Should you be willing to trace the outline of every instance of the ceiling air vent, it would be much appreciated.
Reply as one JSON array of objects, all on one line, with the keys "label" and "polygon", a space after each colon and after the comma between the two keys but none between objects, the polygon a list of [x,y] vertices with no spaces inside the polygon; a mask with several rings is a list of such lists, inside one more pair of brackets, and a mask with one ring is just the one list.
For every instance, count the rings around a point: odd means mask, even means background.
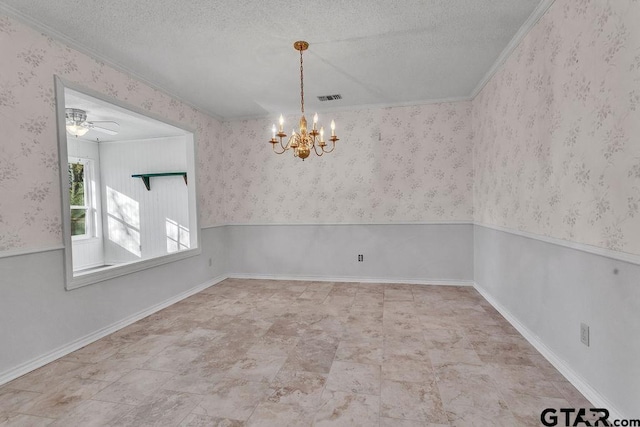
[{"label": "ceiling air vent", "polygon": [[318,96],[317,98],[321,101],[329,101],[338,100],[342,99],[342,96],[340,94],[336,94],[334,95]]}]

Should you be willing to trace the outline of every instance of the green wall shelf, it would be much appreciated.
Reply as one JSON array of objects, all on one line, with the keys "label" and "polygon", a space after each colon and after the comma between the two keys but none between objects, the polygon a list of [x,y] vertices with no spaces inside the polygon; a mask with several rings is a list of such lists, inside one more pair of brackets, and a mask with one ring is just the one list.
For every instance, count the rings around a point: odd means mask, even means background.
[{"label": "green wall shelf", "polygon": [[158,173],[138,174],[134,174],[130,176],[137,178],[141,178],[147,190],[150,191],[150,177],[175,176],[182,176],[184,180],[185,184],[187,184],[187,172],[166,172],[162,173]]}]

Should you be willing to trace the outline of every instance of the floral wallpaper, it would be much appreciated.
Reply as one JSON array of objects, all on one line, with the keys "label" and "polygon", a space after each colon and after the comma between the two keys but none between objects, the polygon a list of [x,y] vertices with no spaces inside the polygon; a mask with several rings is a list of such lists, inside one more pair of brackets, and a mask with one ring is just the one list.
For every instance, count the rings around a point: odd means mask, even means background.
[{"label": "floral wallpaper", "polygon": [[475,174],[474,205],[476,221],[640,255],[640,25],[640,0],[557,0],[472,103],[475,155]]},{"label": "floral wallpaper", "polygon": [[[228,223],[350,223],[470,220],[640,255],[640,25],[640,0],[557,0],[473,101],[321,114],[325,127],[335,117],[339,139],[336,151],[321,158],[312,155],[304,162],[289,155],[273,155],[269,142],[271,125],[277,118],[222,122],[210,117],[138,81],[0,14],[0,49],[2,56],[0,83],[0,252],[51,246],[61,244],[60,203],[53,79],[54,74],[196,129],[200,217],[202,227]],[[297,123],[298,115],[287,116],[286,132]]]},{"label": "floral wallpaper", "polygon": [[[471,102],[460,102],[410,107],[377,109],[321,114],[320,121],[327,129],[332,117],[337,123],[336,133],[340,139],[334,152],[318,157],[313,153],[304,161],[293,157],[292,153],[274,154],[270,143],[272,123],[278,118],[224,122],[222,136],[225,145],[224,160],[224,189],[225,221],[229,223],[351,223],[473,220],[472,195],[473,183],[472,158]],[[285,132],[290,135],[299,120],[299,114],[285,117]],[[306,117],[311,121],[313,111]]]},{"label": "floral wallpaper", "polygon": [[11,19],[0,14],[0,51],[2,55],[0,79],[0,127],[2,131],[0,149],[0,251],[50,247],[62,243],[54,83],[55,75],[180,123],[196,130],[198,182],[201,187],[199,204],[201,224],[205,226],[222,222],[222,153],[217,141],[221,125],[218,121],[102,63],[74,50]]}]

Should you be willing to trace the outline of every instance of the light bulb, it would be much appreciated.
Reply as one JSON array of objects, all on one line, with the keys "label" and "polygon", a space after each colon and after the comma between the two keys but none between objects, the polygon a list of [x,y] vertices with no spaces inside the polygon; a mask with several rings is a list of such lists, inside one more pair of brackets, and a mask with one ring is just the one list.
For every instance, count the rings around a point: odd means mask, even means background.
[{"label": "light bulb", "polygon": [[276,128],[275,124],[273,124],[272,129],[272,138],[275,139],[276,133]]},{"label": "light bulb", "polygon": [[320,142],[324,142],[324,129],[322,126],[320,129]]},{"label": "light bulb", "polygon": [[335,136],[335,123],[333,119],[331,122],[331,135],[334,136]]},{"label": "light bulb", "polygon": [[284,118],[282,114],[281,114],[279,119],[280,131],[280,132],[284,132],[283,131]]}]

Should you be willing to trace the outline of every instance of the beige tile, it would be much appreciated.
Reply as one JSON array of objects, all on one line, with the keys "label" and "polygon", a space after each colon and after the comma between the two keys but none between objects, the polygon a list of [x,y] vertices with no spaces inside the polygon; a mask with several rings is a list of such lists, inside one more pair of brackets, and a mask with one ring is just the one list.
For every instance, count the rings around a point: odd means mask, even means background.
[{"label": "beige tile", "polygon": [[211,393],[204,395],[199,405],[193,412],[197,414],[221,417],[246,421],[253,412],[258,403],[266,398],[270,392],[269,385],[263,382],[251,382],[241,379],[223,379],[214,387]]},{"label": "beige tile", "polygon": [[314,416],[314,412],[304,407],[271,402],[262,402],[256,408],[246,423],[247,427],[271,427],[275,426],[282,427],[294,427],[311,426]]},{"label": "beige tile", "polygon": [[329,426],[334,427],[369,427],[379,425],[379,412],[380,400],[379,396],[357,394],[333,391],[324,391],[323,396],[324,402],[317,412],[314,419],[314,426],[319,427]]},{"label": "beige tile", "polygon": [[229,418],[221,418],[195,414],[190,414],[180,423],[179,427],[242,427],[246,425],[244,421],[228,419]]},{"label": "beige tile", "polygon": [[286,356],[282,356],[267,354],[254,354],[248,353],[245,357],[237,361],[235,365],[226,372],[226,377],[245,379],[249,381],[255,381],[268,382],[272,381],[286,360]]},{"label": "beige tile", "polygon": [[[13,425],[48,424],[57,416],[62,424],[87,424],[84,413],[95,413],[95,423],[130,425],[243,425],[253,413],[251,423],[308,423],[306,416],[316,410],[315,422],[320,425],[412,426],[417,425],[486,425],[488,415],[496,418],[495,424],[538,425],[542,405],[589,406],[585,398],[473,289],[461,287],[231,279],[190,297],[0,388],[0,423]],[[140,403],[116,422],[108,419],[128,409],[119,402]]]},{"label": "beige tile", "polygon": [[76,408],[54,422],[51,426],[62,427],[100,427],[114,424],[128,413],[133,410],[134,406],[91,400],[80,403]]},{"label": "beige tile", "polygon": [[5,413],[16,412],[28,404],[34,399],[40,396],[41,393],[19,390],[14,390],[6,387],[0,389],[0,414]]},{"label": "beige tile", "polygon": [[189,370],[173,376],[166,382],[162,385],[162,389],[195,394],[209,394],[224,377],[224,371],[219,371],[215,369],[197,368],[198,369]]},{"label": "beige tile", "polygon": [[136,406],[123,417],[113,424],[116,426],[137,426],[135,427],[152,426],[156,427],[163,426],[176,426],[196,407],[202,396],[164,390],[160,390],[145,400],[140,406]]},{"label": "beige tile", "polygon": [[149,358],[149,356],[143,355],[139,355],[135,353],[117,353],[97,363],[86,365],[75,373],[75,376],[82,378],[89,379],[112,382],[117,380],[134,369],[140,368]]},{"label": "beige tile", "polygon": [[382,378],[387,380],[417,382],[429,382],[435,378],[429,359],[425,358],[417,358],[412,356],[402,355],[395,355],[393,356],[385,356],[382,365]]},{"label": "beige tile", "polygon": [[433,367],[435,368],[444,367],[452,365],[464,364],[477,365],[481,366],[485,364],[473,349],[457,348],[451,348],[453,349],[443,350],[435,349],[429,350],[429,356]]},{"label": "beige tile", "polygon": [[138,405],[143,403],[148,397],[152,395],[175,374],[165,372],[146,370],[133,370],[95,395],[92,399],[102,401],[132,405]]},{"label": "beige tile", "polygon": [[254,345],[249,348],[250,353],[266,354],[280,356],[286,356],[295,347],[299,340],[299,336],[280,335],[268,333],[258,339]]},{"label": "beige tile", "polygon": [[537,367],[529,366],[505,365],[499,365],[496,364],[488,366],[491,371],[493,377],[496,384],[500,389],[505,398],[509,395],[526,395],[556,398],[563,398],[563,394],[555,387]]},{"label": "beige tile", "polygon": [[338,346],[335,356],[335,360],[359,363],[372,364],[382,364],[383,356],[383,339],[369,339],[360,341],[352,340],[342,340]]},{"label": "beige tile", "polygon": [[123,353],[134,353],[141,356],[145,355],[148,356],[152,356],[160,352],[168,346],[174,344],[179,341],[180,337],[159,335],[148,335],[133,343],[120,351]]},{"label": "beige tile", "polygon": [[57,360],[29,373],[22,376],[8,383],[5,387],[12,389],[39,392],[43,392],[48,391],[55,387],[63,381],[72,378],[80,371],[85,368],[87,364]]},{"label": "beige tile", "polygon": [[324,373],[328,373],[333,362],[337,348],[337,343],[332,342],[328,342],[322,339],[311,339],[307,340],[301,340],[291,352],[282,368],[283,370],[304,371]]},{"label": "beige tile", "polygon": [[447,423],[448,419],[445,412],[434,380],[430,382],[414,383],[416,382],[401,382],[386,380],[382,380],[381,395],[380,415],[386,417],[422,421],[433,423]]},{"label": "beige tile", "polygon": [[32,400],[21,408],[20,412],[41,417],[56,418],[63,416],[64,414],[78,406],[81,402],[87,400],[109,385],[108,382],[76,378],[70,378],[62,381]]},{"label": "beige tile", "polygon": [[[451,405],[447,407],[447,416],[451,425],[457,427],[483,427],[487,426],[504,427],[515,427],[520,424],[506,406],[494,405],[480,407]],[[533,425],[539,425],[539,419],[538,423]]]},{"label": "beige tile", "polygon": [[2,414],[0,411],[0,426],[5,427],[39,427],[48,426],[52,424],[56,420],[52,418],[46,418],[23,414],[16,413],[12,413]]},{"label": "beige tile", "polygon": [[436,374],[437,383],[443,405],[447,409],[454,406],[471,406],[479,408],[485,407],[506,406],[499,390],[492,378],[491,373],[486,367],[473,365],[459,364],[457,365],[451,365],[437,369]]},{"label": "beige tile", "polygon": [[425,329],[423,334],[428,349],[433,350],[465,349],[473,350],[474,349],[471,343],[460,329]]},{"label": "beige tile", "polygon": [[268,399],[270,402],[295,405],[316,407],[321,403],[321,398],[327,379],[327,375],[319,373],[299,371],[281,371],[270,385],[272,392]]},{"label": "beige tile", "polygon": [[388,301],[413,301],[413,292],[409,289],[404,290],[396,289],[384,289],[384,298],[385,302]]},{"label": "beige tile", "polygon": [[326,385],[327,390],[376,395],[380,394],[381,371],[379,365],[362,364],[350,362],[334,361],[329,374]]},{"label": "beige tile", "polygon": [[217,330],[199,327],[190,331],[181,338],[180,345],[183,346],[188,346],[202,348],[217,344],[226,337],[226,333]]},{"label": "beige tile", "polygon": [[383,347],[384,347],[383,353],[385,357],[400,356],[405,356],[412,357],[416,359],[425,360],[429,360],[429,353],[426,342],[421,332],[417,331],[402,334],[398,332],[392,333],[390,334],[385,331],[385,335]]},{"label": "beige tile", "polygon": [[450,427],[449,424],[439,424],[427,423],[420,421],[389,418],[385,417],[380,417],[380,427]]},{"label": "beige tile", "polygon": [[142,369],[162,371],[178,373],[183,371],[193,366],[196,361],[202,357],[202,351],[196,348],[191,347],[173,346],[168,346],[155,355],[150,358],[142,365]]}]

